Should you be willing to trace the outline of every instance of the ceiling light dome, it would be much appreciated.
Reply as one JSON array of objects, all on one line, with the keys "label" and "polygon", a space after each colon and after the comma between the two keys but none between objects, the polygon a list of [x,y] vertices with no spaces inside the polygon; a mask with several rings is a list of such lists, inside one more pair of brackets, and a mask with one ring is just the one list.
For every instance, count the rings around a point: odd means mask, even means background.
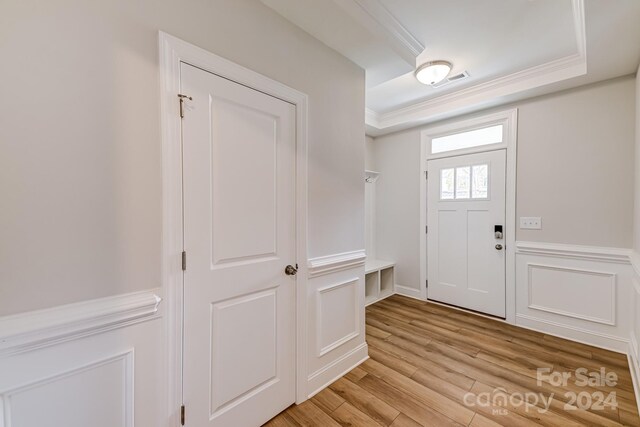
[{"label": "ceiling light dome", "polygon": [[433,61],[422,64],[422,65],[416,69],[415,75],[418,81],[424,84],[433,85],[438,83],[447,77],[451,70],[452,64],[446,61]]}]

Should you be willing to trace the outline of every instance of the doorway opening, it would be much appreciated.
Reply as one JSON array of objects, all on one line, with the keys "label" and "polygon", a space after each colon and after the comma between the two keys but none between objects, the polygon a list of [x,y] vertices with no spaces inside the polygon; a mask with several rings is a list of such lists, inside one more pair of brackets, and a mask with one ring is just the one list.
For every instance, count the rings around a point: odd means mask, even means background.
[{"label": "doorway opening", "polygon": [[517,110],[513,109],[427,128],[421,132],[421,183],[420,224],[421,240],[420,249],[422,294],[423,299],[446,304],[504,319],[511,324],[515,322],[515,214]]},{"label": "doorway opening", "polygon": [[[238,420],[257,412],[239,410],[253,397],[280,381],[283,365],[290,372],[285,402],[301,402],[307,399],[306,332],[307,239],[306,235],[307,201],[307,95],[179,39],[160,32],[159,37],[160,56],[163,170],[163,292],[165,302],[165,326],[168,379],[167,390],[167,414],[170,425],[179,425],[183,418],[208,420],[206,425],[228,425],[237,414]],[[243,132],[255,132],[252,141],[268,141],[266,129],[273,116],[286,118],[289,123],[286,143],[270,140],[276,146],[282,146],[285,150],[269,150],[278,160],[277,165],[289,165],[285,171],[272,171],[276,177],[282,176],[290,183],[287,191],[272,190],[271,194],[287,194],[288,201],[271,200],[278,208],[286,206],[290,214],[287,243],[287,257],[280,256],[284,241],[269,246],[278,239],[280,227],[273,231],[278,218],[271,216],[271,227],[266,221],[255,231],[261,246],[247,247],[256,243],[243,238],[244,247],[239,246],[233,237],[200,246],[202,273],[229,271],[260,259],[261,267],[280,257],[285,263],[267,279],[272,287],[236,295],[220,295],[212,300],[202,299],[205,304],[199,311],[201,338],[210,343],[216,340],[242,346],[238,341],[254,334],[254,344],[270,349],[283,347],[277,341],[265,339],[265,334],[255,335],[255,327],[240,338],[226,330],[211,331],[212,316],[218,316],[219,324],[232,322],[243,304],[253,315],[259,313],[279,319],[273,304],[280,297],[273,284],[292,282],[293,305],[287,314],[290,342],[286,344],[288,360],[262,363],[260,371],[247,371],[231,378],[221,370],[230,355],[215,353],[219,347],[199,352],[201,360],[216,358],[203,372],[211,372],[211,377],[200,383],[202,398],[189,402],[184,368],[191,362],[182,350],[185,340],[199,346],[197,336],[185,334],[186,322],[198,320],[185,314],[189,297],[193,303],[197,298],[185,294],[186,272],[194,271],[196,260],[186,246],[185,231],[189,215],[202,207],[211,211],[211,205],[192,192],[189,200],[183,174],[183,154],[190,156],[196,167],[189,172],[206,179],[200,187],[210,190],[204,199],[241,197],[229,190],[229,179],[246,179],[245,185],[252,185],[249,176],[235,176],[223,159],[233,160],[233,145],[225,144],[223,139],[233,137],[234,128],[220,126],[217,131],[232,133],[219,136],[215,145],[204,125],[191,128],[192,140],[199,140],[207,155],[200,157],[194,152],[183,152],[183,119],[200,111],[203,123],[212,119],[210,97],[214,91],[218,95],[218,112],[230,119],[249,121],[254,125],[240,128]],[[234,228],[218,222],[241,220],[227,209],[242,205],[242,199],[224,206],[227,212],[219,211],[201,218],[206,222],[203,235],[210,235],[215,228],[223,235]],[[212,387],[215,374],[217,381],[233,381],[232,386],[221,389]],[[287,274],[286,264],[299,265],[295,279]],[[197,106],[192,93],[180,98],[187,86],[194,92],[201,92]],[[217,162],[219,177],[202,171]],[[225,280],[216,280],[217,284],[243,281],[235,274]],[[245,172],[259,171],[259,166],[243,165]],[[255,103],[260,103],[269,112],[263,115]],[[184,80],[190,72],[192,77],[189,84]],[[268,205],[265,190],[260,195]],[[235,223],[235,232],[245,232]],[[273,187],[283,182],[274,178]],[[218,157],[215,161],[212,154],[216,149]],[[263,410],[262,402],[256,402]]]}]

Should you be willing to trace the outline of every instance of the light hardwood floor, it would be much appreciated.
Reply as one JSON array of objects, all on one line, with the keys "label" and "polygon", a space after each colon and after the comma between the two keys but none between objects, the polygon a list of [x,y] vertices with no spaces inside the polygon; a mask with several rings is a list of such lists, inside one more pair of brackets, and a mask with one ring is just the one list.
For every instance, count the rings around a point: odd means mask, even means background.
[{"label": "light hardwood floor", "polygon": [[[370,359],[301,405],[291,407],[265,425],[272,427],[289,426],[387,426],[400,427],[423,426],[472,426],[476,427],[541,425],[546,426],[640,426],[632,382],[626,356],[616,353],[538,333],[450,308],[398,296],[393,296],[366,308],[366,320]],[[616,373],[617,385],[583,386],[576,384],[578,368]],[[548,368],[554,373],[572,373],[565,386],[556,386],[547,381],[537,382],[537,368]],[[617,408],[606,406],[602,410],[587,404],[590,396],[594,401],[615,392]],[[566,409],[573,395],[581,395],[583,409]],[[540,395],[551,403],[545,412]],[[527,396],[531,405],[524,405],[518,396]],[[486,396],[492,396],[493,407],[487,403]],[[510,397],[504,405],[500,397]]]}]

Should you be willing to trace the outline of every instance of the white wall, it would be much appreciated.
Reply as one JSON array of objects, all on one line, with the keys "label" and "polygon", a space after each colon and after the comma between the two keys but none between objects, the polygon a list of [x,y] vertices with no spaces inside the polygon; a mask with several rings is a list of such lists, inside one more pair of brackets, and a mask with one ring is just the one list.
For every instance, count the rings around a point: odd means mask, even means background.
[{"label": "white wall", "polygon": [[[376,259],[376,229],[375,225],[376,211],[376,192],[377,182],[365,182],[365,252],[368,259]],[[376,171],[376,166],[374,156],[373,138],[367,135],[365,138],[365,170],[372,171]]]},{"label": "white wall", "polygon": [[635,174],[635,187],[634,191],[635,195],[634,200],[634,214],[633,218],[634,236],[633,247],[636,253],[640,253],[640,84],[638,83],[640,80],[640,66],[636,75],[635,96]]},{"label": "white wall", "polygon": [[419,249],[420,161],[420,137],[418,128],[374,139],[374,157],[380,176],[376,184],[376,256],[380,259],[396,262],[395,281],[397,285],[414,288],[418,288],[420,270]]},{"label": "white wall", "polygon": [[375,159],[373,150],[374,150],[373,144],[374,142],[374,138],[370,136],[366,135],[365,138],[365,170],[371,170],[376,171],[376,166]]},{"label": "white wall", "polygon": [[4,100],[0,105],[0,193],[4,197],[0,217],[0,315],[4,315],[160,286],[161,213],[161,177],[157,31],[162,30],[309,94],[309,254],[314,257],[364,248],[364,203],[362,173],[364,162],[364,71],[255,0],[220,0],[176,2],[170,0],[85,2],[78,0],[4,0],[0,11],[0,55],[11,61],[0,69],[0,91]]},{"label": "white wall", "polygon": [[[542,216],[543,230],[517,230],[517,240],[628,248],[632,246],[634,97],[634,79],[627,77],[524,101],[504,108],[518,107],[517,216]],[[397,262],[397,285],[418,288],[420,260],[418,256],[419,228],[420,131],[422,127],[375,138],[374,143],[375,162],[381,174],[377,195],[377,257]]]},{"label": "white wall", "polygon": [[632,247],[633,207],[633,152],[635,99],[633,95],[635,83],[634,78],[622,78],[571,91],[534,99],[519,105],[518,134],[517,216],[542,216],[542,230],[517,230],[517,240],[626,248]]}]

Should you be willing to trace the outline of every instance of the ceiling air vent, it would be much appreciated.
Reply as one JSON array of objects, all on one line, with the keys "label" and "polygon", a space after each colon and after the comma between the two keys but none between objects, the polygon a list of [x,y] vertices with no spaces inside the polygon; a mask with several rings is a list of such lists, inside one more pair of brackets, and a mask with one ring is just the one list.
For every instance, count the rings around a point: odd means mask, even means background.
[{"label": "ceiling air vent", "polygon": [[469,75],[467,71],[462,71],[464,72],[449,77],[436,84],[433,84],[432,87],[437,88],[445,86],[449,84],[463,80],[469,77]]}]

